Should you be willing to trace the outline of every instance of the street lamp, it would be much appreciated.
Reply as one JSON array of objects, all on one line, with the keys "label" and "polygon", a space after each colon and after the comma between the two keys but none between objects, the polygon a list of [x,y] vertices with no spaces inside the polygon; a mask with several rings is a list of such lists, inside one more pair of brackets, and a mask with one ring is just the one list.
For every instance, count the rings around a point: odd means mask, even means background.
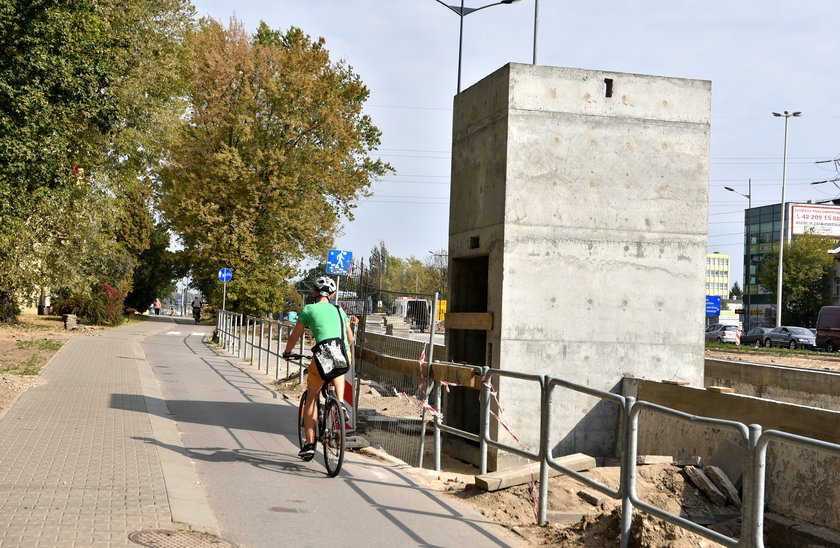
[{"label": "street lamp", "polygon": [[751,296],[749,291],[751,274],[751,224],[751,197],[751,179],[748,179],[748,194],[744,194],[731,187],[723,187],[727,190],[740,195],[748,199],[748,215],[745,215],[745,221],[747,221],[747,232],[746,237],[747,241],[746,254],[748,259],[747,266],[746,283],[744,288],[746,295],[746,332],[750,329]]},{"label": "street lamp", "polygon": [[783,160],[783,170],[782,189],[780,209],[780,225],[779,248],[778,270],[777,279],[777,304],[776,327],[781,326],[782,314],[782,284],[783,262],[783,252],[785,236],[785,195],[786,183],[787,149],[788,123],[790,117],[798,117],[802,115],[800,111],[793,112],[783,111],[783,113],[773,112],[773,117],[785,117]]},{"label": "street lamp", "polygon": [[461,66],[462,56],[463,34],[463,19],[466,15],[494,6],[502,4],[510,4],[520,1],[518,0],[504,0],[476,8],[464,7],[464,0],[461,0],[460,6],[454,6],[447,4],[441,0],[436,0],[437,2],[451,10],[459,16],[460,20],[459,43],[457,93],[461,92]]}]

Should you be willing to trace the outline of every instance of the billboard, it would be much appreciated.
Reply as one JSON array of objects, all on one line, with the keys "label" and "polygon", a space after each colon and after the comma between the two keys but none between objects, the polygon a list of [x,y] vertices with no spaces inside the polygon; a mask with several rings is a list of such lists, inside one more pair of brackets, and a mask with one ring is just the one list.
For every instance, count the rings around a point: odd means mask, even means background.
[{"label": "billboard", "polygon": [[814,235],[835,237],[840,239],[840,207],[825,206],[817,205],[803,205],[795,204],[791,206],[791,233],[793,236],[802,235]]}]

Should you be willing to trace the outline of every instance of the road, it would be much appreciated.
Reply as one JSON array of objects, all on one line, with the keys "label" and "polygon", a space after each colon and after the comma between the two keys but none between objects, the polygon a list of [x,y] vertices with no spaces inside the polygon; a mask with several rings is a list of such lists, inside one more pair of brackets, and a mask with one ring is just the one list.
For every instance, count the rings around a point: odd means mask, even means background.
[{"label": "road", "polygon": [[321,455],[307,464],[297,458],[296,403],[284,400],[263,384],[269,380],[249,366],[204,344],[212,329],[205,326],[192,326],[184,322],[169,330],[147,336],[141,344],[184,445],[151,440],[161,451],[187,455],[192,461],[223,538],[246,547],[307,546],[454,546],[461,545],[504,546],[519,545],[519,541],[505,530],[469,508],[425,486],[422,480],[403,470],[350,453],[338,478],[327,477]]}]

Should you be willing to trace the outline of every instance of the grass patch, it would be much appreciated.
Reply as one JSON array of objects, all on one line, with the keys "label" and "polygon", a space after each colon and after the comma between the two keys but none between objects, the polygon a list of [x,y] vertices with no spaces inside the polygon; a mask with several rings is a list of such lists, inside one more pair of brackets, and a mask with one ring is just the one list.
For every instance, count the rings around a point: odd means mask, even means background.
[{"label": "grass patch", "polygon": [[770,355],[782,357],[800,355],[807,357],[812,357],[820,353],[820,351],[801,348],[793,349],[781,347],[775,347],[767,348],[762,346],[757,348],[752,344],[748,345],[736,345],[732,343],[719,343],[715,341],[705,341],[705,348],[708,350],[714,350],[732,352],[754,353]]},{"label": "grass patch", "polygon": [[55,352],[59,350],[63,345],[65,341],[56,339],[40,339],[38,340],[26,340],[16,341],[16,347],[19,349],[31,349]]},{"label": "grass patch", "polygon": [[39,374],[48,357],[38,354],[33,354],[18,363],[7,364],[0,366],[0,372],[20,376],[33,376]]}]

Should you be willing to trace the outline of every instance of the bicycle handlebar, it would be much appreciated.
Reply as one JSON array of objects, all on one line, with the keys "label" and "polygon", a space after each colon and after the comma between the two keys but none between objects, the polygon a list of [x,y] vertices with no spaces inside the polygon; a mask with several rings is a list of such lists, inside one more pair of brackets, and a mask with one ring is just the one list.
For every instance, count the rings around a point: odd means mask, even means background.
[{"label": "bicycle handlebar", "polygon": [[312,356],[311,355],[295,354],[283,354],[282,357],[287,360],[294,359],[305,358],[311,360]]}]

